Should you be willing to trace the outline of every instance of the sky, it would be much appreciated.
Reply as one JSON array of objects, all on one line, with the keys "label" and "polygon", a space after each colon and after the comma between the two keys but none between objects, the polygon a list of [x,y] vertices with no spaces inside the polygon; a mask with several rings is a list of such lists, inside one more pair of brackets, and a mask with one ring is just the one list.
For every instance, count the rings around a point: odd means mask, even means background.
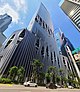
[{"label": "sky", "polygon": [[48,10],[50,14],[52,21],[54,29],[54,33],[56,33],[60,30],[58,30],[59,28],[63,31],[65,35],[71,42],[75,48],[76,48],[80,47],[80,32],[78,32],[78,31],[71,22],[70,20],[64,13],[61,9],[59,5],[59,4],[61,0],[0,0],[0,15],[1,15],[5,13],[6,13],[12,17],[12,21],[11,23],[5,31],[4,33],[7,37],[7,38],[15,31],[23,28],[27,28],[29,23],[33,16],[40,4],[42,2]]}]

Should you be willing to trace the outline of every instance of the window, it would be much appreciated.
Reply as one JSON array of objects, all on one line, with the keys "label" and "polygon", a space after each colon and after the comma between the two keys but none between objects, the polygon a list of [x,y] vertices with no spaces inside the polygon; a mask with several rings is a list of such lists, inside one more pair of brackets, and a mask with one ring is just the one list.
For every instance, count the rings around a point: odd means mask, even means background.
[{"label": "window", "polygon": [[16,44],[19,44],[20,42],[18,39]]},{"label": "window", "polygon": [[50,30],[48,28],[48,32],[50,35]]},{"label": "window", "polygon": [[54,51],[54,59],[56,63],[56,55]]},{"label": "window", "polygon": [[23,38],[25,35],[25,30],[23,30],[19,36],[19,37]]},{"label": "window", "polygon": [[39,47],[39,39],[37,39],[35,45],[36,49],[40,48]]},{"label": "window", "polygon": [[6,45],[5,48],[10,44],[12,40],[9,40]]},{"label": "window", "polygon": [[66,68],[66,65],[64,57],[63,58],[63,62]]},{"label": "window", "polygon": [[48,45],[46,49],[47,56],[49,56],[49,54]]},{"label": "window", "polygon": [[42,57],[44,57],[44,47],[43,45],[41,52]]},{"label": "window", "polygon": [[39,22],[39,18],[40,18],[38,14],[35,19],[36,22]]},{"label": "window", "polygon": [[15,34],[10,38],[13,39],[14,38]]},{"label": "window", "polygon": [[51,61],[53,65],[53,55],[51,51]]},{"label": "window", "polygon": [[46,30],[47,28],[47,23],[46,25]]},{"label": "window", "polygon": [[57,56],[58,63],[59,69],[60,67],[59,58]]},{"label": "window", "polygon": [[0,56],[0,62],[1,60],[3,56]]},{"label": "window", "polygon": [[43,27],[45,30],[45,22],[43,20]]},{"label": "window", "polygon": [[42,19],[40,18],[39,24],[42,25]]},{"label": "window", "polygon": [[52,34],[52,30],[50,28],[50,34]]},{"label": "window", "polygon": [[36,16],[35,21],[38,22],[38,18]]}]

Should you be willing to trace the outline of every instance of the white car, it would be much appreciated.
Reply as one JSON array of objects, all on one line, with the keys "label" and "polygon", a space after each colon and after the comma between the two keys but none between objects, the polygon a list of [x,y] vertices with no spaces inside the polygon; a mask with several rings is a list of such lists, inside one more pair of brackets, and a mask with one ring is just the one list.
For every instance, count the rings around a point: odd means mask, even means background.
[{"label": "white car", "polygon": [[68,87],[69,89],[73,89],[73,86],[69,85]]},{"label": "white car", "polygon": [[30,87],[29,86],[37,87],[37,84],[30,81],[26,82],[24,82],[24,86],[26,87],[26,86]]}]

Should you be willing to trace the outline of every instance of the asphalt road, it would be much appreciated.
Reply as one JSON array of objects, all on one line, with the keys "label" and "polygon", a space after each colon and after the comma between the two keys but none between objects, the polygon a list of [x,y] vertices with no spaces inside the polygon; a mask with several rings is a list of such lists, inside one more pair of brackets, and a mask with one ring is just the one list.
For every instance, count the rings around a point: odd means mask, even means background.
[{"label": "asphalt road", "polygon": [[44,87],[35,87],[37,88],[33,87],[25,87],[22,85],[6,85],[0,84],[0,92],[80,92],[80,89],[69,89],[65,88],[55,89],[48,89]]}]

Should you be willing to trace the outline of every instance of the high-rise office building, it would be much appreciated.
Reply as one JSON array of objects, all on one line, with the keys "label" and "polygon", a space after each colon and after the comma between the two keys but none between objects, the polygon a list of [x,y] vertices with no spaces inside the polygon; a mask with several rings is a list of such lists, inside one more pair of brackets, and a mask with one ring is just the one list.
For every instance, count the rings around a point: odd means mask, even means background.
[{"label": "high-rise office building", "polygon": [[[78,76],[77,76],[80,77],[79,70],[75,62],[75,63],[71,53],[74,49],[73,45],[71,43],[68,38],[65,37],[64,33],[60,31],[59,33],[56,34],[55,37],[56,37],[57,47],[58,47],[60,55],[63,62],[64,62],[64,65],[67,65],[68,68],[67,69]],[[69,48],[69,51],[67,50],[67,47]],[[66,61],[66,63],[64,61]],[[66,63],[67,63],[67,64]]]},{"label": "high-rise office building", "polygon": [[69,17],[71,21],[75,26],[78,30],[80,33],[80,0],[64,0],[63,5],[62,3],[61,7],[65,14]]},{"label": "high-rise office building", "polygon": [[4,15],[0,15],[0,31],[1,33],[5,31],[7,29],[9,24],[11,23],[12,19],[9,15],[5,14]]},{"label": "high-rise office building", "polygon": [[11,23],[12,19],[9,15],[5,14],[4,15],[0,15],[0,47],[1,47],[6,38],[6,36],[2,33],[9,27],[7,26]]},{"label": "high-rise office building", "polygon": [[59,59],[59,54],[57,52],[56,45],[53,33],[54,31],[53,27],[49,13],[43,4],[41,3],[40,7],[32,19],[28,27],[28,31],[27,29],[18,30],[20,31],[15,31],[7,41],[3,51],[0,54],[0,69],[1,69],[0,71],[3,76],[4,74],[8,75],[8,70],[9,72],[10,67],[15,66],[19,66],[17,67],[23,66],[25,70],[25,79],[26,77],[29,81],[29,79],[32,75],[32,65],[33,59],[37,59],[41,61],[44,65],[43,71],[46,72],[49,66],[55,66],[58,68],[56,69],[62,68],[66,69],[62,66],[64,66],[61,62],[60,57]]},{"label": "high-rise office building", "polygon": [[65,49],[66,46],[70,46],[69,47],[72,52],[74,49],[73,45],[72,44],[67,37],[65,37],[64,33],[60,31],[60,33],[59,31],[56,35],[56,39],[57,45],[59,49],[59,51],[62,55],[67,56],[67,53]]}]

